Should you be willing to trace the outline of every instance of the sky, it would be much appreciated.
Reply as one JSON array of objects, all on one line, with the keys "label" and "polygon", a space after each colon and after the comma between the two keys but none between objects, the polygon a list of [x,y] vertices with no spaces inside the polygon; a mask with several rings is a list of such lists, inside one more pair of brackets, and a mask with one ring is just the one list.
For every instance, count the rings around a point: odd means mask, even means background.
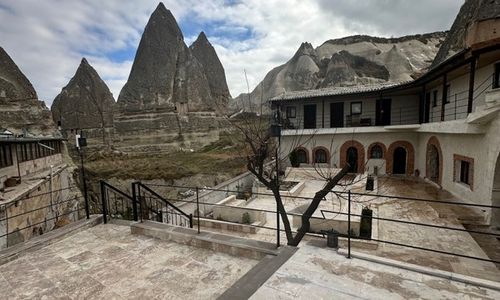
[{"label": "sky", "polygon": [[[229,88],[233,97],[252,89],[263,79],[267,72],[291,58],[302,42],[311,42],[315,48],[327,40],[357,34],[392,37],[445,30],[449,29],[464,0],[233,0],[163,0],[164,5],[172,11],[183,33],[185,41],[188,46],[195,40],[200,31],[204,31],[215,48],[224,67]],[[45,101],[49,107],[55,97],[74,75],[82,57],[86,57],[108,86],[116,99],[128,77],[141,36],[149,17],[158,4],[158,0],[0,0],[0,46],[5,49],[34,86],[40,99]],[[245,78],[246,71],[248,86]]]}]

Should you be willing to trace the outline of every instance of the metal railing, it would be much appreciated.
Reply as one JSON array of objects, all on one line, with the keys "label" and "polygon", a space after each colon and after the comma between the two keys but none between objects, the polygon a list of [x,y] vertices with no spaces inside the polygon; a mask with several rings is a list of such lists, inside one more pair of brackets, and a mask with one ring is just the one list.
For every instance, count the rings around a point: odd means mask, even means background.
[{"label": "metal railing", "polygon": [[185,213],[172,203],[147,186],[139,182],[132,183],[132,193],[131,195],[123,191],[104,181],[100,181],[102,210],[104,223],[107,223],[108,219],[121,219],[135,221],[152,220],[177,226],[193,228],[193,216]]},{"label": "metal railing", "polygon": [[[430,94],[431,98],[423,102],[427,102],[421,110],[416,101],[413,105],[400,107],[392,107],[389,115],[386,120],[382,116],[378,116],[377,110],[364,109],[360,114],[343,116],[343,128],[355,127],[376,126],[405,125],[410,125],[422,123],[432,123],[455,120],[466,119],[469,113],[469,90],[467,90],[456,92],[446,96],[446,100],[443,106],[441,94],[438,99],[433,99],[434,95]],[[483,96],[485,92],[492,88],[493,73],[476,86],[473,93],[473,104],[479,98]],[[291,119],[283,118],[282,123],[284,129],[303,129],[302,126],[297,126],[297,124],[303,124],[303,119],[297,118]],[[332,128],[328,122],[315,129],[326,128]],[[315,122],[321,123],[322,119]]]},{"label": "metal railing", "polygon": [[78,220],[84,217],[89,218],[88,209],[88,201],[82,196],[78,196],[78,187],[73,186],[36,194],[32,194],[0,205],[0,248],[6,248],[43,234],[66,224],[66,222],[60,223],[58,222],[65,220],[70,222]]},{"label": "metal railing", "polygon": [[[366,217],[366,215],[353,213],[351,210],[351,203],[361,203],[361,201],[353,200],[352,197],[365,196],[373,199],[377,198],[394,199],[411,202],[419,202],[431,204],[448,205],[455,207],[464,207],[475,208],[483,210],[488,209],[500,209],[500,206],[440,200],[418,198],[390,195],[384,195],[361,193],[356,193],[349,191],[342,192],[332,191],[337,197],[344,197],[347,202],[347,211],[335,210],[319,210],[323,216],[322,219],[328,219],[324,213],[330,213],[347,216],[348,229],[346,234],[340,234],[338,235],[347,239],[348,257],[351,255],[351,239],[364,240],[369,240],[380,243],[389,244],[394,246],[436,253],[451,256],[459,257],[500,264],[499,260],[470,255],[466,253],[459,253],[444,250],[406,243],[402,241],[360,236],[360,234],[352,231],[352,217],[367,218],[371,221],[376,220],[382,222],[388,222],[427,228],[434,228],[450,232],[461,232],[471,234],[478,234],[495,238],[500,238],[500,234],[478,230],[471,230],[463,227],[429,223],[410,220],[373,216]],[[199,191],[221,191],[236,195],[242,192],[238,190],[218,189],[203,187],[153,184],[148,185],[153,186],[176,189],[189,189],[195,191],[194,199],[172,198],[166,198],[167,200],[172,201],[181,205],[191,205],[197,207],[195,211],[195,218],[198,219],[197,226],[198,232],[201,232],[200,223],[200,218],[221,221],[213,218],[210,213],[206,213],[202,216],[199,214],[201,206],[208,207],[212,207],[234,208],[238,206],[199,201]],[[229,223],[243,225],[260,229],[271,230],[276,232],[277,247],[280,247],[278,235],[281,233],[286,231],[278,227],[263,225],[252,224],[223,220]],[[278,215],[276,210],[262,209],[246,207],[238,207],[243,209],[250,211],[261,212]],[[282,195],[283,199],[289,198],[307,202],[313,199],[309,197],[305,197],[286,195]],[[308,232],[307,235],[321,238],[325,238],[325,232]],[[270,193],[262,193],[254,192],[253,196],[262,196],[275,197]],[[294,216],[301,217],[301,214],[293,213],[287,213],[287,216],[292,217]],[[318,219],[318,217],[312,217],[312,219]],[[291,233],[297,233],[293,229]]]}]

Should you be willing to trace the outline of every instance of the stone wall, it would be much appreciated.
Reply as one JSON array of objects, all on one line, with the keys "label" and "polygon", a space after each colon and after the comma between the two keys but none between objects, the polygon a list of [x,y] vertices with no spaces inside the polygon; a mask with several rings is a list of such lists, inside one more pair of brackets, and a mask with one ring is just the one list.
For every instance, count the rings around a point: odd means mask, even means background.
[{"label": "stone wall", "polygon": [[68,223],[79,219],[83,213],[83,199],[78,189],[72,188],[73,184],[71,174],[69,168],[64,168],[53,175],[52,181],[50,178],[40,180],[39,183],[31,187],[19,196],[0,204],[0,223],[0,249],[14,245],[25,241]]},{"label": "stone wall", "polygon": [[[250,191],[255,192],[254,184],[254,176],[249,172],[245,172],[245,173],[230,179],[212,188],[214,190],[201,191],[199,194],[199,202],[210,203],[216,204],[229,196],[237,194],[233,191]],[[195,216],[196,207],[196,203],[186,203],[178,205],[185,213],[193,213]],[[214,206],[212,205],[208,205],[200,204],[200,215],[204,216],[212,213]],[[195,195],[185,200],[196,202],[196,195]]]}]

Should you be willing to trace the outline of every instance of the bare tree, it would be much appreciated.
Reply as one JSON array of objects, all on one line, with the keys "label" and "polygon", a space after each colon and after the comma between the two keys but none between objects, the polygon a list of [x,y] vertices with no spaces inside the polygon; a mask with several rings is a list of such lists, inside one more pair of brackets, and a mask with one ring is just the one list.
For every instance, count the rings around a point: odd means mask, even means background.
[{"label": "bare tree", "polygon": [[283,197],[280,193],[280,185],[279,178],[280,171],[276,165],[271,163],[273,159],[282,162],[288,158],[289,153],[279,156],[278,144],[269,131],[269,122],[261,116],[256,120],[251,120],[248,118],[243,118],[243,122],[240,124],[233,122],[233,125],[241,132],[246,150],[246,159],[247,169],[267,188],[272,192],[277,205],[277,209],[283,223],[288,245],[297,246],[310,229],[310,220],[317,209],[321,201],[326,197],[348,172],[350,167],[348,164],[338,171],[334,172],[325,172],[321,173],[322,177],[325,181],[324,186],[316,192],[309,205],[302,215],[302,223],[295,236],[292,230],[283,201]]}]

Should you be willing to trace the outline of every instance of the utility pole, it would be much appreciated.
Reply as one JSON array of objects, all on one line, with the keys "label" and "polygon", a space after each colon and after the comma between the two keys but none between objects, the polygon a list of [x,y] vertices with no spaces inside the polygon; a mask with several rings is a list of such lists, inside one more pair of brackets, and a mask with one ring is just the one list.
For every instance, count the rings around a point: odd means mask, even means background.
[{"label": "utility pole", "polygon": [[86,214],[86,218],[89,219],[90,217],[90,210],[89,205],[87,188],[86,181],[84,165],[84,161],[83,157],[84,157],[83,149],[87,144],[86,139],[83,134],[83,130],[80,130],[80,135],[77,135],[77,139],[76,144],[80,157],[81,165],[81,175],[84,193],[85,209]]}]

